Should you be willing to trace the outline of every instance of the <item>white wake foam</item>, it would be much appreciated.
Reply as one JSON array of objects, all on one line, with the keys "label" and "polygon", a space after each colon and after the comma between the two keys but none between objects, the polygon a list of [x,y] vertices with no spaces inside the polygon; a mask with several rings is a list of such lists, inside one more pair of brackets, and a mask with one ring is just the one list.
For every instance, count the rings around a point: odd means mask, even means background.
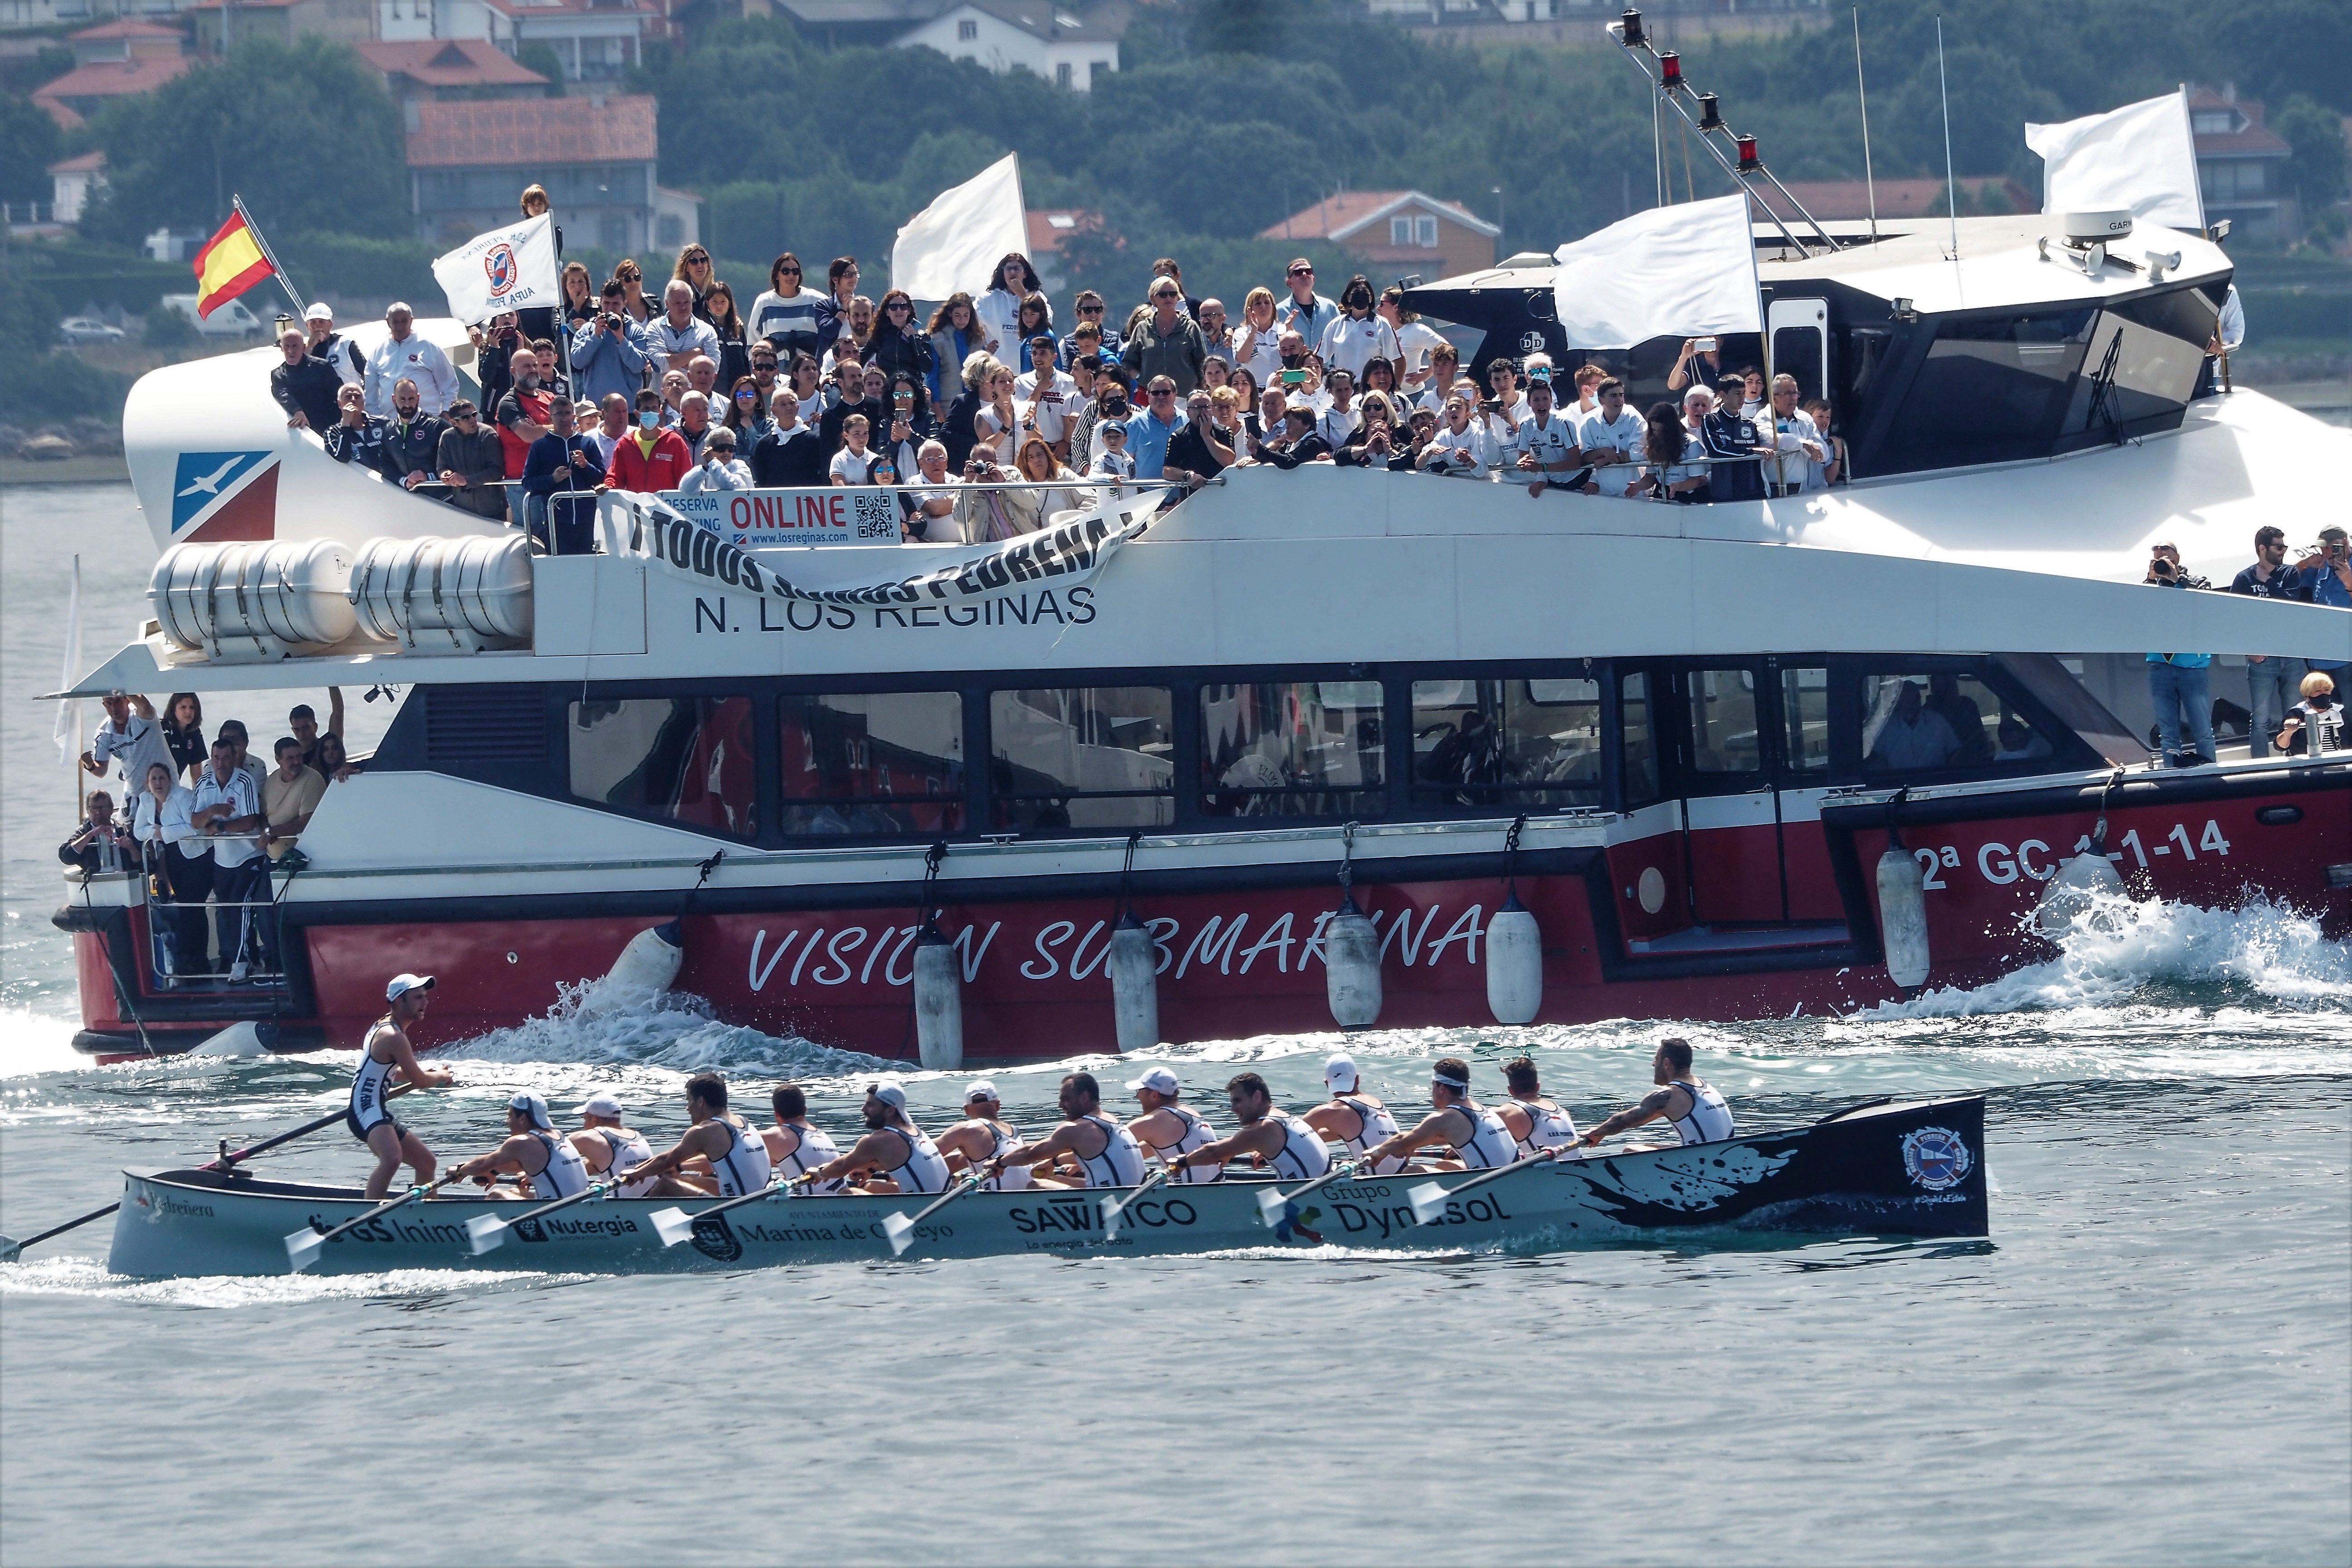
[{"label": "white wake foam", "polygon": [[801,1079],[837,1078],[873,1072],[888,1065],[866,1054],[824,1047],[797,1037],[779,1037],[716,1019],[707,1000],[688,994],[636,990],[615,994],[599,981],[562,986],[558,1001],[544,1015],[435,1051],[436,1059],[502,1063],[656,1068],[683,1074],[715,1069]]}]

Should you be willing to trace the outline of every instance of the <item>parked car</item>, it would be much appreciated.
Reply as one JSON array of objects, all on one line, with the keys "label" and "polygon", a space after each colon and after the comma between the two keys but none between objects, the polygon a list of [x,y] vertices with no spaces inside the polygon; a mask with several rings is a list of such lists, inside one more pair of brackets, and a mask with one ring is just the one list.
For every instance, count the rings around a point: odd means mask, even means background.
[{"label": "parked car", "polygon": [[197,294],[166,294],[160,300],[160,307],[170,310],[188,320],[203,336],[240,338],[258,333],[264,330],[264,322],[250,311],[241,300],[231,300],[215,308],[209,317],[200,318],[197,313]]},{"label": "parked car", "polygon": [[121,329],[90,317],[68,318],[58,324],[59,342],[68,345],[117,342],[126,336]]}]

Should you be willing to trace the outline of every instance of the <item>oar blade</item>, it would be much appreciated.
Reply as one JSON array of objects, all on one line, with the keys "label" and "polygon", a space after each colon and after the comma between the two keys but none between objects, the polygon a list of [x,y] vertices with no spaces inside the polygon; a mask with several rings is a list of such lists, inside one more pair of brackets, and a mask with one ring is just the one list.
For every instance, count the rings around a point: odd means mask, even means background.
[{"label": "oar blade", "polygon": [[692,1238],[693,1218],[681,1209],[674,1206],[655,1213],[648,1217],[664,1247],[669,1249]]},{"label": "oar blade", "polygon": [[321,1253],[324,1239],[317,1230],[307,1226],[284,1237],[284,1244],[288,1254],[289,1273],[299,1273],[315,1264]]},{"label": "oar blade", "polygon": [[21,1255],[21,1244],[11,1238],[0,1235],[0,1263],[13,1263],[18,1260]]},{"label": "oar blade", "polygon": [[1267,1228],[1278,1228],[1284,1221],[1289,1200],[1277,1187],[1270,1187],[1256,1195],[1262,1222]]},{"label": "oar blade", "polygon": [[911,1244],[915,1223],[900,1213],[895,1213],[884,1217],[882,1226],[894,1256],[902,1255]]},{"label": "oar blade", "polygon": [[468,1220],[466,1226],[473,1257],[478,1257],[502,1245],[510,1227],[507,1221],[498,1216],[485,1215]]},{"label": "oar blade", "polygon": [[1441,1184],[1433,1181],[1410,1189],[1408,1195],[1417,1225],[1425,1226],[1435,1222],[1443,1216],[1449,1194],[1447,1189]]}]

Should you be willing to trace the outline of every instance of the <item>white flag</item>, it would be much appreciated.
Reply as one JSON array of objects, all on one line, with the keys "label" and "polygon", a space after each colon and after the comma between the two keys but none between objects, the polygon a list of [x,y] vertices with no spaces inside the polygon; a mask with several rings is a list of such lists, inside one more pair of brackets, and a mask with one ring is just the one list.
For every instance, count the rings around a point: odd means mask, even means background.
[{"label": "white flag", "polygon": [[[79,553],[72,558],[69,595],[66,616],[66,636],[59,690],[70,689],[81,675],[80,600],[81,580]],[[59,701],[53,732],[62,761],[72,766],[78,763],[80,750],[82,706],[79,700]]]},{"label": "white flag", "polygon": [[1556,251],[1555,311],[1570,349],[1624,349],[1658,337],[1762,331],[1762,315],[1747,198],[1744,194],[1642,211]]},{"label": "white flag", "polygon": [[2179,91],[2100,114],[2055,124],[2026,124],[2024,140],[2045,163],[2044,212],[2051,214],[2129,210],[2137,220],[2194,232],[2206,226],[2186,95]]},{"label": "white flag", "polygon": [[546,214],[477,237],[464,246],[435,260],[432,270],[447,298],[451,316],[462,323],[479,323],[500,311],[561,305],[560,273],[554,242],[552,214]]},{"label": "white flag", "polygon": [[1025,218],[1016,154],[1010,154],[970,180],[940,194],[898,232],[891,258],[890,284],[919,300],[941,300],[959,291],[982,293],[997,263],[1008,253],[1027,250]]}]

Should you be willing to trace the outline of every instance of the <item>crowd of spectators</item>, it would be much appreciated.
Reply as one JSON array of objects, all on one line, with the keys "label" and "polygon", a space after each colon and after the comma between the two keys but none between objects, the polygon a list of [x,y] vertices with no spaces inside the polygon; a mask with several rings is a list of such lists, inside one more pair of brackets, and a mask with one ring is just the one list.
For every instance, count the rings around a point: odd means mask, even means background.
[{"label": "crowd of spectators", "polygon": [[244,722],[223,720],[207,742],[201,699],[194,692],[173,693],[160,715],[146,697],[116,690],[102,700],[105,713],[79,763],[87,773],[115,783],[121,794],[94,790],[85,803],[85,816],[58,851],[60,861],[89,875],[136,871],[149,881],[155,973],[162,986],[271,980],[282,971],[272,907],[272,869],[299,869],[298,842],[330,786],[358,771],[344,748],[342,693],[330,688],[328,721],[322,728],[311,705],[296,705],[267,760],[254,754]]},{"label": "crowd of spectators", "polygon": [[[2247,654],[2247,737],[2251,757],[2306,754],[2352,747],[2352,737],[2335,693],[2346,662]],[[2248,596],[2352,608],[2352,552],[2344,526],[2327,525],[2292,567],[2285,563],[2289,549],[2285,531],[2266,524],[2254,535],[2254,562],[2237,574],[2226,591]],[[2210,653],[2150,650],[2146,657],[2156,723],[2155,744],[2168,765],[2190,766],[2217,760]],[[2143,582],[2160,588],[2210,591],[2212,582],[2186,569],[2175,544],[2155,543]]]}]

